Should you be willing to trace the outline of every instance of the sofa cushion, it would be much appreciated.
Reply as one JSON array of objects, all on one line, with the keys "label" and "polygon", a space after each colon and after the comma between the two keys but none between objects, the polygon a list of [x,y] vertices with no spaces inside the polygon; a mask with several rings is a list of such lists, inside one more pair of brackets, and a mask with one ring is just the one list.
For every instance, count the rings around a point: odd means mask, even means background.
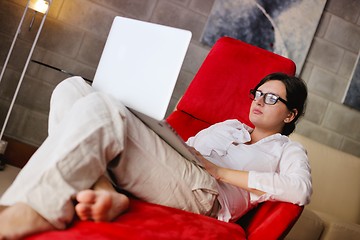
[{"label": "sofa cushion", "polygon": [[360,225],[348,223],[340,222],[332,222],[325,230],[321,238],[323,240],[337,240],[341,239],[352,240],[359,240],[360,238]]},{"label": "sofa cushion", "polygon": [[324,223],[325,228],[323,233],[321,237],[322,240],[336,240],[341,239],[352,240],[356,240],[360,239],[360,225],[343,221],[341,221],[334,217],[324,213],[318,212],[315,213],[320,216]]},{"label": "sofa cushion", "polygon": [[312,171],[313,193],[310,204],[308,206],[310,209],[329,214],[339,219],[340,220],[360,224],[360,160],[359,158],[324,145],[308,138],[297,134],[291,134],[290,138],[304,145],[307,150]]},{"label": "sofa cushion", "polygon": [[312,211],[308,209],[305,207],[302,214],[295,225],[294,226],[285,239],[288,240],[315,240],[319,239],[324,229],[324,224],[321,218],[316,214]]}]

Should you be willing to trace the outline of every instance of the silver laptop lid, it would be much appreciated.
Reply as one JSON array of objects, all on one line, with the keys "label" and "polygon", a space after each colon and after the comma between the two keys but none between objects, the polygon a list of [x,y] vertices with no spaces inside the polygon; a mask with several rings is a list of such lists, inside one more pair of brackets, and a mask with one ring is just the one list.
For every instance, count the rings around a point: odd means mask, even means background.
[{"label": "silver laptop lid", "polygon": [[122,17],[116,17],[110,30],[93,82],[93,87],[97,90],[108,93],[128,107],[158,120],[163,120],[184,59],[191,39],[191,31],[184,30],[166,26]]}]

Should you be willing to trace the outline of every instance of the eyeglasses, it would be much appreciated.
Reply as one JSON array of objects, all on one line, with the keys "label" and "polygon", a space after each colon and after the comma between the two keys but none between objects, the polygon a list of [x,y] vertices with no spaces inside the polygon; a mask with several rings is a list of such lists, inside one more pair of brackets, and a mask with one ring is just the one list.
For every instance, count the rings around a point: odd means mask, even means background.
[{"label": "eyeglasses", "polygon": [[250,91],[250,98],[253,100],[259,100],[263,95],[264,97],[264,103],[270,105],[275,105],[278,101],[279,100],[285,104],[287,106],[288,106],[288,102],[279,96],[275,94],[271,93],[263,93],[263,92],[259,90],[255,90],[253,89],[251,90]]}]

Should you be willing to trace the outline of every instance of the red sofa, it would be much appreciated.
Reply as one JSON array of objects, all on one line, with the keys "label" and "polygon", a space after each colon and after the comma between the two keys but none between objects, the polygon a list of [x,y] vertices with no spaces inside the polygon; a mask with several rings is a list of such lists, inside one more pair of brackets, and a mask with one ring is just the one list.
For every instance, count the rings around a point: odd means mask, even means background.
[{"label": "red sofa", "polygon": [[[62,231],[53,231],[37,234],[26,239],[281,239],[286,235],[301,214],[303,207],[288,203],[267,201],[259,205],[236,223],[227,223],[211,218],[171,208],[148,203],[132,198],[130,210],[110,223],[97,223],[86,221],[82,222],[75,220],[73,224],[69,229]],[[248,96],[250,90],[266,75],[273,72],[284,72],[290,74],[295,74],[295,65],[291,60],[231,38],[223,37],[213,47],[187,90],[178,105],[176,110],[168,117],[168,121],[185,140],[199,131],[215,123],[228,119],[235,118],[251,126],[248,117],[248,113],[251,102]]]}]

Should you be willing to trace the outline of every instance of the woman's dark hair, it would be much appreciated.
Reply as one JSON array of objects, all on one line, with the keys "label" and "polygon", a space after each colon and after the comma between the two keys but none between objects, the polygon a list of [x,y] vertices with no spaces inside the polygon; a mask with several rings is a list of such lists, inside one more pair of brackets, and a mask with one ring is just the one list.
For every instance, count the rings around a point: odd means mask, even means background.
[{"label": "woman's dark hair", "polygon": [[295,125],[298,119],[304,114],[305,110],[307,95],[307,87],[304,81],[300,78],[282,73],[275,73],[267,75],[263,78],[255,88],[256,90],[262,85],[266,82],[273,80],[277,80],[282,82],[285,85],[286,89],[287,108],[291,111],[295,109],[299,112],[295,117],[290,123],[286,123],[282,130],[281,134],[288,136],[295,130]]}]

